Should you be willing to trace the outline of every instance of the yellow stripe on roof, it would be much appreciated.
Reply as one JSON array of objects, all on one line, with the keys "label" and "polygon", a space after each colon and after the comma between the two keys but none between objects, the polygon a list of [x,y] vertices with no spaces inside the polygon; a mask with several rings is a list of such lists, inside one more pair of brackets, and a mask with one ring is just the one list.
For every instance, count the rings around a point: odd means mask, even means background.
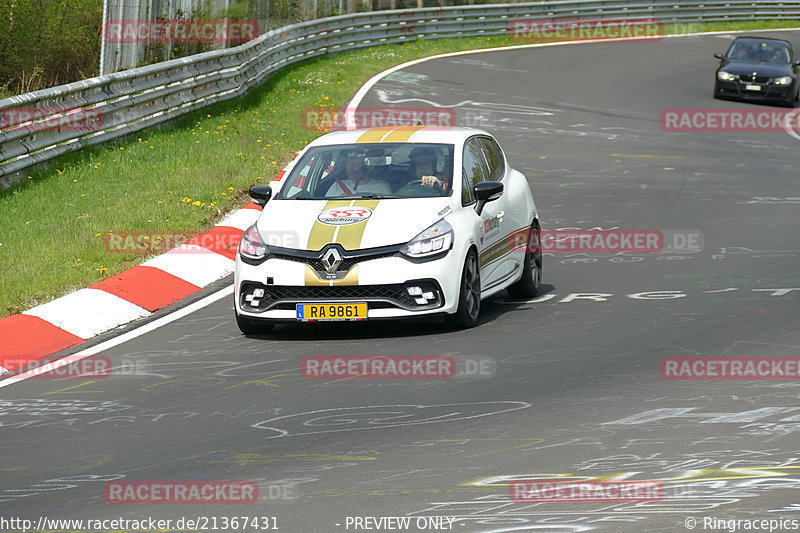
[{"label": "yellow stripe on roof", "polygon": [[377,127],[369,130],[362,134],[356,141],[356,143],[366,143],[381,142],[381,140],[384,136],[396,127]]},{"label": "yellow stripe on roof", "polygon": [[426,126],[403,126],[395,129],[383,138],[381,142],[404,142],[408,141],[411,136],[416,132],[425,127]]}]

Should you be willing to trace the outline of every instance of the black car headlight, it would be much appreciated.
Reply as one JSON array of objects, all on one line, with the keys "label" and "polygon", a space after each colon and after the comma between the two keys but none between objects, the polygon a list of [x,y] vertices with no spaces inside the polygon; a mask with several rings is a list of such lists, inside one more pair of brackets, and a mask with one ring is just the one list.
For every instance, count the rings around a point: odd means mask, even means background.
[{"label": "black car headlight", "polygon": [[774,83],[777,85],[790,85],[794,79],[790,76],[782,76],[784,77],[779,77],[774,79]]},{"label": "black car headlight", "polygon": [[719,71],[717,74],[718,79],[722,81],[734,81],[736,77],[735,76],[734,74],[729,73],[725,71]]},{"label": "black car headlight", "polygon": [[405,245],[401,248],[400,252],[412,258],[419,258],[431,256],[448,251],[452,247],[453,241],[453,229],[449,223],[442,219],[419,234]]},{"label": "black car headlight", "polygon": [[263,259],[269,254],[269,250],[259,234],[256,223],[245,231],[240,241],[238,249],[239,254],[244,258],[255,260],[259,260]]}]

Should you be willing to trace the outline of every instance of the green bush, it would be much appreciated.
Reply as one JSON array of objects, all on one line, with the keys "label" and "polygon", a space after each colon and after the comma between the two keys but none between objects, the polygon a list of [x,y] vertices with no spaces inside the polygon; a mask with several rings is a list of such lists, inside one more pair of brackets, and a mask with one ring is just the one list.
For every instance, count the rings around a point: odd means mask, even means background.
[{"label": "green bush", "polygon": [[0,92],[0,96],[9,96],[91,77],[98,74],[101,42],[102,12],[102,0],[0,0]]}]

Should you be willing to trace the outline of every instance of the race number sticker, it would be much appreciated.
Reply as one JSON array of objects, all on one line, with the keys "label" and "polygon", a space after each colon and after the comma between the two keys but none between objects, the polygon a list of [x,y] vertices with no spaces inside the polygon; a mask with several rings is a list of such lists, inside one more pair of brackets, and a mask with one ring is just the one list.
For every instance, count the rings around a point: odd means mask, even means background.
[{"label": "race number sticker", "polygon": [[318,215],[318,219],[322,224],[338,226],[339,225],[346,225],[358,223],[367,220],[372,214],[372,210],[365,207],[342,207],[328,209],[322,212]]}]

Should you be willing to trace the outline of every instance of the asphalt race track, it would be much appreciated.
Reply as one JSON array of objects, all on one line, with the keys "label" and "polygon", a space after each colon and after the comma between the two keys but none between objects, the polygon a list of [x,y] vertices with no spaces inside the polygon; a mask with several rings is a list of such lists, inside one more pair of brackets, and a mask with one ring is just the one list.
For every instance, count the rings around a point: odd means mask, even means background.
[{"label": "asphalt race track", "polygon": [[[551,253],[544,257],[544,289],[537,302],[515,301],[502,294],[484,302],[480,326],[458,333],[424,322],[279,327],[270,337],[243,337],[234,323],[231,296],[102,353],[116,365],[107,379],[31,379],[0,390],[1,459],[0,516],[32,519],[172,519],[171,532],[180,517],[270,517],[282,533],[355,531],[564,532],[597,531],[670,531],[708,530],[712,519],[800,520],[800,407],[797,380],[666,380],[658,368],[664,357],[800,356],[800,239],[797,228],[800,199],[800,141],[784,132],[664,132],[658,119],[664,108],[775,109],[711,99],[716,52],[724,52],[733,36],[705,36],[642,42],[582,44],[465,55],[426,62],[388,76],[369,92],[361,107],[453,106],[460,121],[470,120],[496,134],[512,165],[529,177],[545,228],[616,228],[694,231],[702,236],[702,250],[636,254]],[[311,355],[450,355],[471,372],[444,380],[311,380],[300,376],[300,358]],[[259,501],[240,505],[108,504],[104,498],[105,482],[118,480],[248,480],[259,484]],[[664,489],[660,501],[513,502],[507,488],[512,479],[554,479],[565,481],[658,480]],[[410,517],[407,528],[355,518]],[[778,34],[800,46],[800,32]]]}]

